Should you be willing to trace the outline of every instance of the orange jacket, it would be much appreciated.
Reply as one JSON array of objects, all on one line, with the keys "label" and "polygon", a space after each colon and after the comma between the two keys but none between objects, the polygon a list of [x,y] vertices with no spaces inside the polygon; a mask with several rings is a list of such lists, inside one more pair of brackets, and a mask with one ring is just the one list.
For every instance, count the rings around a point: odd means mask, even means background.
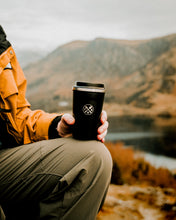
[{"label": "orange jacket", "polygon": [[[31,111],[29,102],[25,99],[26,83],[26,79],[20,66],[17,60],[14,50],[10,44],[6,39],[6,36],[1,26],[0,27],[0,119],[2,123],[4,122],[6,126],[6,130],[9,135],[13,137],[18,145],[23,144],[39,141],[44,139],[48,139],[48,135],[49,127],[54,118],[58,117],[58,114],[50,114],[40,110]],[[0,134],[2,131],[4,135],[4,129],[0,124]],[[10,63],[12,68],[5,68]]]}]

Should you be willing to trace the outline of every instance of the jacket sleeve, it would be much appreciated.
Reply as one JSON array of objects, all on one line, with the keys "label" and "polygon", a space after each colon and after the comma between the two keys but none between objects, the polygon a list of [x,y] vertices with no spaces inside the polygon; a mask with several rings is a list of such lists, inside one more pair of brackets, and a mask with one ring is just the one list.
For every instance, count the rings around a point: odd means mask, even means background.
[{"label": "jacket sleeve", "polygon": [[58,116],[57,114],[53,114],[47,113],[41,110],[37,110],[33,111],[28,107],[23,107],[25,108],[19,108],[17,114],[16,122],[17,124],[17,128],[22,137],[23,144],[25,144],[42,140],[47,139],[49,139],[49,129],[51,125],[53,120]]},{"label": "jacket sleeve", "polygon": [[[7,127],[8,133],[12,135],[16,140],[17,144],[25,144],[42,140],[49,138],[49,130],[51,135],[53,129],[49,129],[51,125],[54,119],[59,117],[59,114],[51,113],[47,113],[41,110],[31,110],[29,102],[25,99],[26,85],[26,80],[24,76],[23,72],[18,62],[14,51],[11,45],[5,52],[0,55],[0,107],[1,111],[0,114],[1,118],[7,122]],[[4,67],[10,62],[12,69],[4,69]]]}]

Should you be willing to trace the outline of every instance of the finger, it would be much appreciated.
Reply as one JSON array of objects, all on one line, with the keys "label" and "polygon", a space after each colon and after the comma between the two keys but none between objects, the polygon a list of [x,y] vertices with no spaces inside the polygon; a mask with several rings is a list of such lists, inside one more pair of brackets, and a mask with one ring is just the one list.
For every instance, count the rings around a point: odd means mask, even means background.
[{"label": "finger", "polygon": [[105,142],[105,138],[104,137],[101,141],[103,144]]},{"label": "finger", "polygon": [[103,110],[101,114],[100,121],[101,119],[101,123],[104,123],[107,119],[107,114],[105,110]]},{"label": "finger", "polygon": [[97,134],[97,139],[101,141],[104,139],[105,139],[106,133],[107,135],[107,129],[106,131],[98,135]]},{"label": "finger", "polygon": [[108,121],[104,121],[106,122],[98,128],[98,133],[100,134],[104,132],[104,131],[108,129],[109,125]]},{"label": "finger", "polygon": [[67,125],[73,125],[75,122],[75,120],[73,116],[67,113],[63,115],[61,119],[64,124]]}]

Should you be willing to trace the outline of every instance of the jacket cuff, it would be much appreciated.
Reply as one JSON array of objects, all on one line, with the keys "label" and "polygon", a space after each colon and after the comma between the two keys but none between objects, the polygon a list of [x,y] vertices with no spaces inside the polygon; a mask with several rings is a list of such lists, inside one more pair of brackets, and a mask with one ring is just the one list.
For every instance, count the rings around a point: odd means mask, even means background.
[{"label": "jacket cuff", "polygon": [[58,116],[60,115],[53,113],[46,113],[42,111],[39,110],[39,115],[37,118],[37,111],[36,114],[36,129],[35,127],[36,131],[35,133],[34,131],[34,137],[33,141],[38,141],[46,139],[46,140],[49,139],[48,133],[51,122],[52,124],[53,119],[57,117]]},{"label": "jacket cuff", "polygon": [[59,116],[58,116],[55,118],[54,119],[51,123],[49,127],[48,134],[49,139],[60,138],[62,137],[58,134],[57,127],[57,126],[61,119],[62,115],[61,115]]}]

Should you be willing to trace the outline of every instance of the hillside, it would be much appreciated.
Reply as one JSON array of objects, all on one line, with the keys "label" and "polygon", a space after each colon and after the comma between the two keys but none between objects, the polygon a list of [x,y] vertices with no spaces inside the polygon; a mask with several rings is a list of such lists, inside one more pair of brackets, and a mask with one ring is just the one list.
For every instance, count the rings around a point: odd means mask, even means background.
[{"label": "hillside", "polygon": [[[152,109],[156,110],[157,114],[164,114],[167,112],[170,114],[175,114],[176,106],[172,105],[176,100],[176,89],[175,85],[176,75],[176,34],[163,37],[145,40],[137,40],[133,41],[98,38],[92,41],[74,41],[59,47],[39,62],[34,63],[23,69],[28,80],[28,91],[27,96],[33,107],[34,108],[42,108],[48,111],[58,111],[60,103],[66,100],[71,107],[72,87],[75,81],[84,81],[101,82],[105,83],[106,89],[106,102],[110,107],[114,104],[121,108],[131,106],[134,112],[139,109],[150,114]],[[113,111],[117,111],[115,107]]]}]

